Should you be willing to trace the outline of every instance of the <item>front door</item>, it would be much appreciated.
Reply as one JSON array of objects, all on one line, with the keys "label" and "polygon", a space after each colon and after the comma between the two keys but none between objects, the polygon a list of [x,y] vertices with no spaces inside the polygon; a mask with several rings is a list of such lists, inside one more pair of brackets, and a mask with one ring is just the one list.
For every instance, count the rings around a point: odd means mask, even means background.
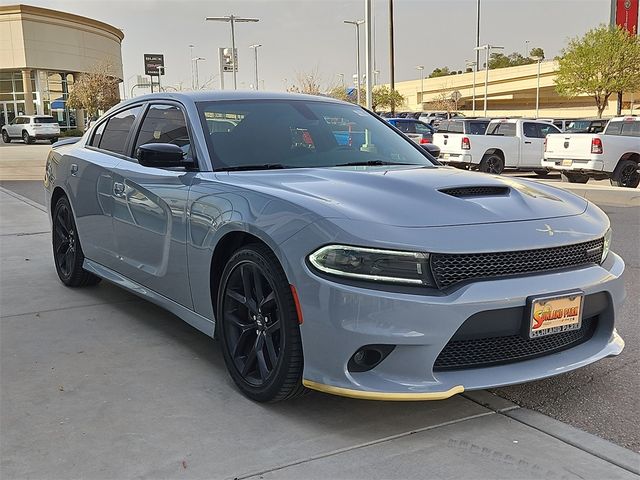
[{"label": "front door", "polygon": [[[192,307],[191,294],[187,270],[186,243],[186,208],[188,193],[194,174],[183,169],[166,169],[141,166],[133,157],[120,162],[114,169],[114,226],[117,253],[120,261],[116,270],[136,282],[188,308]],[[147,109],[133,144],[132,156],[138,146],[150,143],[174,143],[184,149],[186,158],[191,155],[189,134],[183,113],[177,104],[152,104]]]},{"label": "front door", "polygon": [[540,136],[539,124],[534,122],[523,122],[523,133],[521,143],[521,151],[519,168],[540,168],[542,159],[544,154],[544,136]]}]

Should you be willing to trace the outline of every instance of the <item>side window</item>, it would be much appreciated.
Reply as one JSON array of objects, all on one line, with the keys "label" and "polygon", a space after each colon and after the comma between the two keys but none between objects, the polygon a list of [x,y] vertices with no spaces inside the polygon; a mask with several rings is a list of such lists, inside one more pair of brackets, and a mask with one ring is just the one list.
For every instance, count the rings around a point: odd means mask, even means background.
[{"label": "side window", "polygon": [[93,135],[92,141],[91,141],[90,145],[94,147],[99,147],[100,141],[105,128],[107,122],[102,122],[97,128]]},{"label": "side window", "polygon": [[606,129],[605,134],[608,135],[620,135],[622,126],[622,122],[612,122],[610,121]]},{"label": "side window", "polygon": [[491,128],[487,133],[487,135],[508,136],[512,137],[516,136],[516,124],[503,122],[494,124]]},{"label": "side window", "polygon": [[621,135],[626,136],[640,137],[640,122],[636,121],[631,122],[623,122],[621,131]]},{"label": "side window", "polygon": [[484,135],[486,131],[488,124],[487,122],[468,122],[468,133],[474,135]]},{"label": "side window", "polygon": [[183,151],[186,158],[190,158],[190,141],[184,115],[178,107],[172,105],[152,104],[149,108],[142,122],[141,127],[136,140],[134,152],[139,146],[151,143],[167,143],[179,146]]},{"label": "side window", "polygon": [[497,132],[499,124],[497,123],[496,123],[489,125],[489,126],[487,130],[486,135],[497,135]]},{"label": "side window", "polygon": [[550,124],[537,124],[538,130],[539,130],[538,137],[539,138],[545,138],[548,134],[553,133],[561,133],[558,128]]},{"label": "side window", "polygon": [[108,121],[100,138],[99,148],[105,150],[122,155],[127,155],[126,148],[126,143],[131,129],[135,121],[141,110],[142,106],[136,106],[113,115]]},{"label": "side window", "polygon": [[415,128],[412,128],[413,126],[412,122],[398,121],[395,125],[399,130],[405,133],[415,133]]},{"label": "side window", "polygon": [[427,126],[420,123],[414,123],[416,133],[423,134],[431,134],[432,130],[428,127]]},{"label": "side window", "polygon": [[539,136],[538,127],[537,129],[537,124],[525,122],[523,125],[523,133],[525,137],[532,138],[538,138]]}]

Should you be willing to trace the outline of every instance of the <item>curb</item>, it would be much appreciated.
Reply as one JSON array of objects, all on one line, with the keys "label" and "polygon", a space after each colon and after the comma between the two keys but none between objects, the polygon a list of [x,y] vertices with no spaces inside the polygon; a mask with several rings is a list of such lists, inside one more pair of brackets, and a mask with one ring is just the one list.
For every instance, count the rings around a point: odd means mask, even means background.
[{"label": "curb", "polygon": [[540,183],[551,186],[563,189],[580,196],[597,204],[601,204],[615,206],[640,206],[640,190],[620,187],[614,187],[579,184],[574,184],[562,182],[556,182],[540,181]]}]

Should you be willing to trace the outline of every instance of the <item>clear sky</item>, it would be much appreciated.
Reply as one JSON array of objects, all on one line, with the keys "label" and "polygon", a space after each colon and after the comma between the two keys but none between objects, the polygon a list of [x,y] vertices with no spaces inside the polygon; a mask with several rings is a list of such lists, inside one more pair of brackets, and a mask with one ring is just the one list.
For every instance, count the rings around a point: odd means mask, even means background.
[{"label": "clear sky", "polygon": [[[325,85],[339,83],[338,74],[343,73],[348,84],[355,72],[355,27],[343,24],[343,20],[364,19],[364,0],[198,0],[22,0],[26,3],[82,15],[106,22],[123,30],[125,35],[122,47],[126,88],[135,82],[135,74],[143,74],[143,53],[161,53],[165,55],[166,74],[162,85],[191,85],[189,44],[195,44],[194,55],[207,58],[200,65],[201,83],[215,75],[212,85],[218,89],[217,47],[230,46],[230,29],[227,23],[205,22],[204,17],[233,14],[260,18],[260,23],[237,24],[236,35],[239,59],[238,87],[248,88],[254,77],[253,51],[248,46],[259,42],[259,72],[267,90],[281,90],[295,79],[296,73],[317,69]],[[396,81],[418,78],[415,65],[425,65],[425,74],[442,65],[463,69],[465,59],[472,59],[475,42],[476,0],[395,0],[395,29]],[[524,52],[526,39],[531,47],[541,46],[549,59],[558,54],[568,39],[609,20],[610,0],[481,0],[481,42],[504,46],[507,53],[514,51]],[[379,82],[388,82],[388,0],[374,0],[376,35],[376,66],[380,73]],[[233,83],[228,73],[225,82],[228,89]],[[364,48],[364,27],[361,27],[361,43]],[[0,4],[11,4],[17,1],[0,0]],[[361,67],[364,73],[364,54]]]}]

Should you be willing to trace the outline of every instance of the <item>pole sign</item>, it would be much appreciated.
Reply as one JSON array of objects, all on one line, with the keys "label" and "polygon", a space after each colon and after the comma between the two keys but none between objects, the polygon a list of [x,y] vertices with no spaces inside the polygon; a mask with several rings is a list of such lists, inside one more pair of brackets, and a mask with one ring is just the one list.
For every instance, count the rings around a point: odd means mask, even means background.
[{"label": "pole sign", "polygon": [[615,24],[633,35],[638,35],[639,0],[613,0],[616,1],[615,10]]},{"label": "pole sign", "polygon": [[236,73],[238,70],[238,63],[237,48],[236,48],[233,60],[231,54],[232,48],[220,48],[220,56],[222,71],[225,72],[233,72],[235,67]]},{"label": "pole sign", "polygon": [[144,54],[145,75],[152,76],[164,75],[164,58],[163,54]]}]

